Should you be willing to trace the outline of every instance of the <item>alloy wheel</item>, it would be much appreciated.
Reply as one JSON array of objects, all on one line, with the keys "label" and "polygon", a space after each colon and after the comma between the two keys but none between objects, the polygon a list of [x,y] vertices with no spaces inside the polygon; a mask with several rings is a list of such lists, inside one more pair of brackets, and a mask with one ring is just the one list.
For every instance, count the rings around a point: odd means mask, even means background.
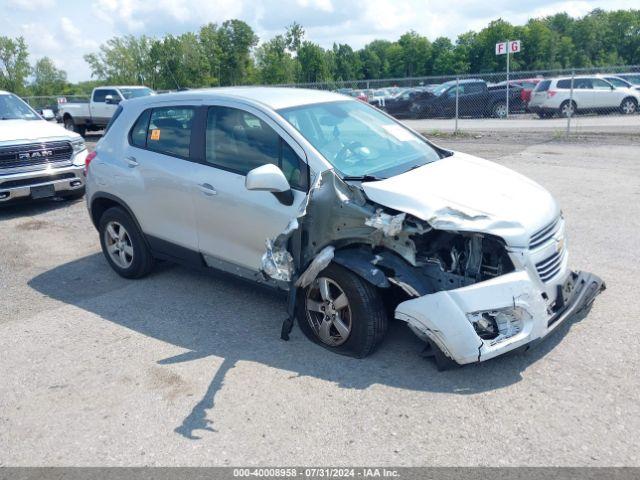
[{"label": "alloy wheel", "polygon": [[505,118],[507,115],[507,109],[506,104],[500,104],[495,107],[494,113],[495,112],[496,117],[501,118]]},{"label": "alloy wheel", "polygon": [[352,327],[352,316],[349,302],[343,289],[334,281],[326,277],[319,277],[307,288],[306,301],[306,312],[307,320],[317,337],[324,343],[330,346],[338,346],[344,343],[349,337]]},{"label": "alloy wheel", "polygon": [[574,105],[571,103],[566,103],[562,105],[561,110],[562,115],[565,117],[573,116],[575,112],[574,109]]},{"label": "alloy wheel", "polygon": [[123,269],[129,268],[133,261],[134,251],[131,239],[129,234],[122,224],[116,221],[110,221],[106,226],[104,233],[104,240],[107,251],[112,261],[119,267]]},{"label": "alloy wheel", "polygon": [[622,105],[622,112],[625,114],[633,114],[636,110],[636,104],[631,100],[626,100]]}]

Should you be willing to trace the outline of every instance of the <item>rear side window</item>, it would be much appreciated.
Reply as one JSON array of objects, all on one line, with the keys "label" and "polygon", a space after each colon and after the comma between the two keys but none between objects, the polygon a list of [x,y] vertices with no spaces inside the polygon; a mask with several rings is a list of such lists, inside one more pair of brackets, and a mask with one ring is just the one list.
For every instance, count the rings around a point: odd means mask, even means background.
[{"label": "rear side window", "polygon": [[[548,91],[549,88],[551,84],[551,80],[544,80],[540,82],[536,85],[535,91],[538,92],[543,92]],[[560,82],[559,80],[558,85],[559,87]]]},{"label": "rear side window", "polygon": [[568,89],[572,88],[571,87],[571,80],[569,79],[562,79],[564,80],[559,80],[557,83],[557,88]]},{"label": "rear side window", "polygon": [[146,141],[149,122],[151,110],[145,110],[140,116],[137,120],[132,129],[130,135],[130,143],[134,146],[142,148],[146,148]]},{"label": "rear side window", "polygon": [[274,164],[281,168],[292,188],[307,190],[307,174],[306,165],[295,152],[279,135],[276,131],[255,115],[245,111],[228,107],[212,107],[208,112],[206,134],[206,161],[213,166],[240,174],[245,175],[253,169],[266,164]]},{"label": "rear side window", "polygon": [[482,93],[485,89],[484,85],[479,83],[474,83],[476,84],[472,84],[466,85],[465,92],[465,93],[469,94],[473,94]]},{"label": "rear side window", "polygon": [[146,148],[160,153],[183,158],[188,158],[190,153],[190,142],[192,123],[195,112],[194,108],[188,107],[164,107],[152,109],[148,130],[146,137]]}]

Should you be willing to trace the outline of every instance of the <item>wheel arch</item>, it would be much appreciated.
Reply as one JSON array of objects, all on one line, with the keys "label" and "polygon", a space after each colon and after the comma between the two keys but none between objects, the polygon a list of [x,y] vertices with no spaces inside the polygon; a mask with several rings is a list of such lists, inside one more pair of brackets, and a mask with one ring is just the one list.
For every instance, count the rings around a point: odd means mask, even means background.
[{"label": "wheel arch", "polygon": [[97,229],[99,225],[100,219],[106,210],[113,207],[118,207],[123,208],[132,219],[139,231],[146,237],[135,215],[132,210],[125,201],[114,195],[106,192],[96,192],[91,198],[89,202],[89,211],[92,222]]}]

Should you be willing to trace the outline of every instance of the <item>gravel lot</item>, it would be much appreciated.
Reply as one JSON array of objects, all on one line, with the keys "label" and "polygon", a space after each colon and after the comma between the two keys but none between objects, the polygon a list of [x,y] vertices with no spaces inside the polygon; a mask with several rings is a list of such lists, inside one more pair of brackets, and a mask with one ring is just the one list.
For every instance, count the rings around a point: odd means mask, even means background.
[{"label": "gravel lot", "polygon": [[117,276],[106,264],[83,203],[50,202],[0,209],[0,465],[607,465],[640,465],[640,375],[640,280],[640,141],[637,134],[622,141],[613,136],[592,136],[569,142],[547,141],[515,135],[488,135],[439,138],[443,145],[498,161],[544,184],[559,200],[567,217],[572,266],[598,273],[609,285],[586,318],[561,328],[530,352],[440,373],[431,361],[419,357],[423,344],[398,322],[372,357],[356,360],[333,355],[307,341],[296,326],[288,343],[278,339],[285,308],[283,299],[241,282],[165,264],[144,280],[128,281]]}]

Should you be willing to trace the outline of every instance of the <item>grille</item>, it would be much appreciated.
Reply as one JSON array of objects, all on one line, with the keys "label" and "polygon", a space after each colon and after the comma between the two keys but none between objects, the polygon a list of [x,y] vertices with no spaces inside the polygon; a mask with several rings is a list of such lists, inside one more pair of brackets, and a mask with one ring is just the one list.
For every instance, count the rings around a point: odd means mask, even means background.
[{"label": "grille", "polygon": [[553,278],[560,271],[562,262],[564,255],[564,250],[553,254],[535,265],[537,271],[540,278],[543,282],[547,282]]},{"label": "grille", "polygon": [[70,143],[65,141],[53,142],[38,143],[16,146],[0,147],[0,170],[14,169],[24,167],[30,167],[36,165],[45,165],[53,163],[70,163],[73,153],[73,149]]},{"label": "grille", "polygon": [[529,248],[534,249],[542,245],[551,239],[556,232],[560,224],[560,215],[554,219],[554,221],[535,233],[530,237]]}]

